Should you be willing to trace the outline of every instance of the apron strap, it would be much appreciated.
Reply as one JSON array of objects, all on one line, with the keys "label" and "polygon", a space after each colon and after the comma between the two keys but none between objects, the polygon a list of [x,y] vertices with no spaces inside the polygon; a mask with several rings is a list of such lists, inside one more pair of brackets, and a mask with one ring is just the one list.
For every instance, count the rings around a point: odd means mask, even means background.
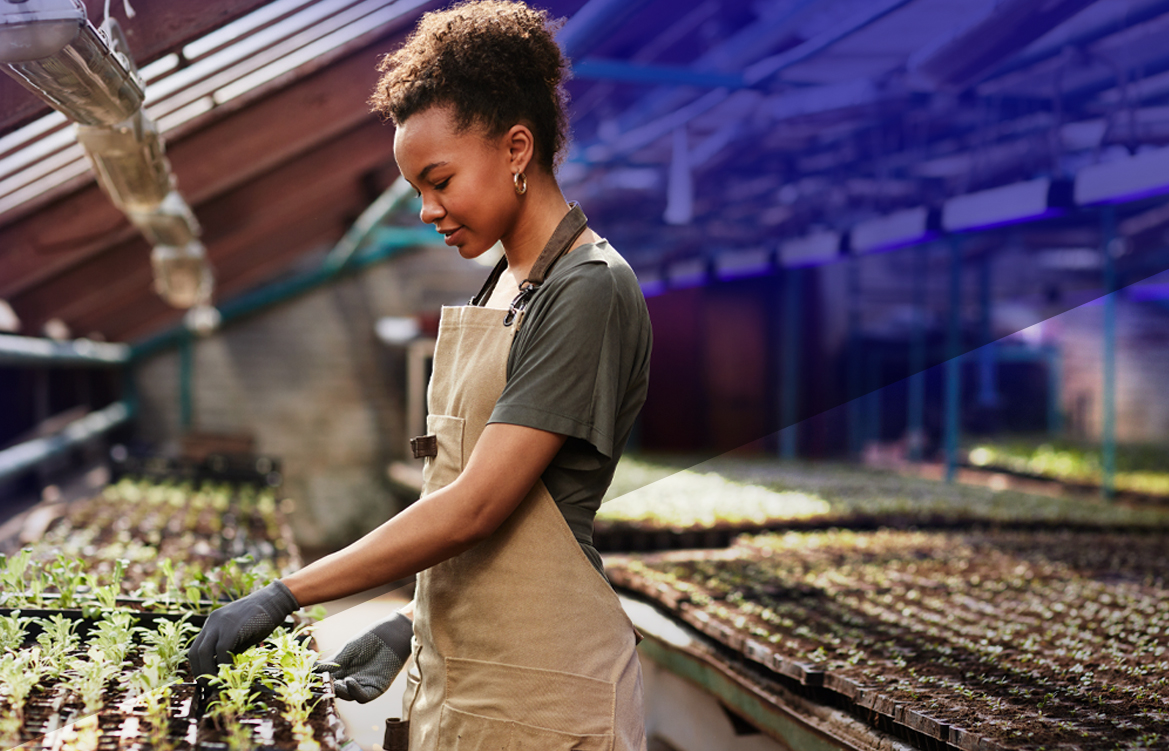
[{"label": "apron strap", "polygon": [[504,319],[504,326],[511,326],[519,314],[524,310],[532,295],[544,282],[553,265],[570,249],[587,227],[587,218],[577,203],[573,202],[570,206],[570,210],[560,222],[533,265],[527,277],[519,286],[519,293],[513,301]]}]

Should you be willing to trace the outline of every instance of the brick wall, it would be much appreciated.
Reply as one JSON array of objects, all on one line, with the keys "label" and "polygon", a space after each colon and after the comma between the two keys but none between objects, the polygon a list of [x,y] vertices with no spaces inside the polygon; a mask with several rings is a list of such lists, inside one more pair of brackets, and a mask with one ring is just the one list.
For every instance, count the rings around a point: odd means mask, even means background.
[{"label": "brick wall", "polygon": [[[229,325],[194,346],[193,427],[202,432],[249,433],[255,436],[257,451],[284,460],[284,492],[298,504],[293,527],[305,547],[322,549],[342,546],[374,527],[399,510],[385,480],[388,461],[405,458],[408,449],[403,421],[405,359],[377,340],[373,330],[377,318],[437,310],[442,304],[463,304],[486,276],[487,269],[439,249],[398,258]],[[136,373],[141,408],[137,436],[173,450],[179,441],[179,353],[171,349],[141,364]]]}]

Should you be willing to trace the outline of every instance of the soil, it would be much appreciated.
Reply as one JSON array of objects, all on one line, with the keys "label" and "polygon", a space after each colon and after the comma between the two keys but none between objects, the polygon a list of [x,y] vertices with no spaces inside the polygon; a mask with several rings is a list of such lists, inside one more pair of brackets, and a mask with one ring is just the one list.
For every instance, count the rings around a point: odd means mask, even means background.
[{"label": "soil", "polygon": [[925,532],[884,530],[873,532],[806,532],[744,537],[724,551],[682,551],[606,560],[611,581],[655,601],[773,675],[804,686],[878,726],[896,731],[924,748],[1069,750],[1169,749],[1169,549],[1162,534],[1003,531]]}]

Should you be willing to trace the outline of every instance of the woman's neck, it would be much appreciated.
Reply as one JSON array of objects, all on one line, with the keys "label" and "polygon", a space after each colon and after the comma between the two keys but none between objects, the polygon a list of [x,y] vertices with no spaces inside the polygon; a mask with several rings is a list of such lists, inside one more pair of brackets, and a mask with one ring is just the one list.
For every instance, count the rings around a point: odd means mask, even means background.
[{"label": "woman's neck", "polygon": [[511,233],[502,238],[504,252],[508,260],[508,270],[518,281],[526,278],[532,266],[564,216],[568,213],[569,207],[554,179],[548,176],[534,177],[529,178],[528,193],[522,198],[523,204]]}]

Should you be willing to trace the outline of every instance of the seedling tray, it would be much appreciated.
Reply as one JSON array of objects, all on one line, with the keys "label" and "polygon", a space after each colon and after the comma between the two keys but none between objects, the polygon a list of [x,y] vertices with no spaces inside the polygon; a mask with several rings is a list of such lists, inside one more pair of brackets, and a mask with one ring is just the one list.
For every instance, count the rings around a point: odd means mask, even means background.
[{"label": "seedling tray", "polygon": [[994,532],[950,533],[838,531],[747,537],[726,551],[689,551],[607,558],[607,572],[613,584],[650,600],[712,639],[727,661],[739,661],[800,694],[843,709],[922,748],[960,751],[1155,749],[1169,737],[1169,686],[1164,659],[1169,650],[1169,591],[1166,587],[1169,553],[1159,535]]},{"label": "seedling tray", "polygon": [[[22,748],[39,751],[61,751],[82,746],[97,751],[149,751],[154,749],[222,751],[230,746],[224,731],[210,714],[198,715],[195,689],[184,658],[176,669],[179,682],[169,685],[167,738],[163,747],[151,744],[146,710],[129,688],[129,677],[143,669],[144,644],[136,631],[123,665],[111,669],[102,693],[102,708],[95,714],[86,712],[80,695],[62,678],[45,678],[30,694],[23,706],[24,718],[16,740]],[[258,683],[252,685],[261,695],[260,705],[240,720],[249,733],[253,748],[289,751],[303,746],[303,739],[294,738],[289,724],[282,716],[284,706],[278,697]],[[311,688],[315,703],[308,720],[313,739],[324,751],[336,751],[346,744],[344,727],[335,710],[331,676],[320,675],[320,685]],[[88,661],[87,649],[98,618],[85,618],[80,611],[21,609],[20,617],[43,618],[62,616],[74,623],[81,642],[67,655],[68,660]],[[181,620],[178,614],[145,612],[134,614],[137,626],[149,628],[161,622]],[[22,650],[36,645],[40,627],[33,621],[26,630]],[[0,717],[15,715],[4,691],[0,689]],[[90,732],[89,741],[93,741],[94,721],[97,729],[96,745],[78,740],[78,733]],[[199,628],[206,620],[206,616],[188,616],[187,621]],[[264,668],[267,675],[279,675],[275,667]],[[298,640],[304,643],[309,637],[303,634]]]}]

